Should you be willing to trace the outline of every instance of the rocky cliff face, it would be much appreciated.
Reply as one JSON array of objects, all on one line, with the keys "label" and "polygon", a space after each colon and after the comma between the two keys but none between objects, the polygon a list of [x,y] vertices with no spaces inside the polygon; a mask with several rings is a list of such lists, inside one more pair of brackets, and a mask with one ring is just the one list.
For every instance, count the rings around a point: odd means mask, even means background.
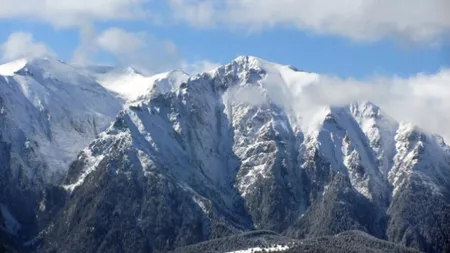
[{"label": "rocky cliff face", "polygon": [[[429,252],[441,252],[450,225],[448,214],[450,199],[450,149],[440,137],[428,134],[409,124],[395,121],[371,102],[355,102],[347,105],[314,107],[307,111],[297,108],[296,97],[306,87],[313,84],[320,76],[251,57],[239,57],[230,63],[210,72],[191,77],[177,70],[147,79],[146,92],[129,100],[107,129],[98,133],[71,164],[61,186],[48,188],[38,202],[46,211],[40,213],[38,222],[48,225],[30,245],[38,246],[44,252],[151,252],[172,250],[177,247],[257,229],[272,230],[293,238],[327,236],[350,230],[361,230],[377,237]],[[10,141],[1,145],[6,160],[12,154]],[[105,90],[105,97],[119,99]],[[8,164],[2,171],[16,171]]]},{"label": "rocky cliff face", "polygon": [[[177,82],[180,72],[169,72],[165,81],[155,85],[143,96],[131,103],[117,117],[115,122],[83,151],[72,165],[64,185],[72,195],[45,240],[44,250],[66,248],[67,252],[112,250],[128,252],[166,250],[192,243],[253,229],[269,229],[297,238],[331,235],[350,230],[358,229],[379,237],[427,251],[441,243],[433,223],[449,223],[444,214],[448,202],[450,172],[449,149],[439,137],[429,135],[414,127],[391,119],[376,106],[368,102],[357,102],[341,107],[330,106],[319,108],[307,122],[291,103],[282,100],[299,90],[295,80],[303,80],[302,85],[309,85],[318,76],[250,57],[240,57],[231,63],[211,72]],[[432,213],[436,219],[410,220]],[[432,196],[420,203],[421,194]]]}]

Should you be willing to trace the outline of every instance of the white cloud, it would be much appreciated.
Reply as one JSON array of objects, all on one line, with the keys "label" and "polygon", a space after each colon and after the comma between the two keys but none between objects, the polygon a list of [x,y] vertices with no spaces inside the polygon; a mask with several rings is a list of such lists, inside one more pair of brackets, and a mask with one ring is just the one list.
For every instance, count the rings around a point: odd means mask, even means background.
[{"label": "white cloud", "polygon": [[124,20],[134,19],[146,17],[148,13],[143,5],[149,0],[0,0],[0,18],[25,18],[45,22],[57,27],[77,27],[93,21]]},{"label": "white cloud", "polygon": [[180,57],[176,45],[171,41],[157,38],[145,32],[129,32],[119,28],[114,27],[101,32],[95,39],[95,43],[98,49],[109,53],[114,56],[121,65],[131,65],[141,70],[156,73],[154,72],[164,71],[179,65]]},{"label": "white cloud", "polygon": [[219,1],[199,0],[168,0],[169,4],[172,8],[174,18],[189,22],[192,25],[199,27],[207,27],[212,25],[219,20],[217,15],[219,11],[217,3]]},{"label": "white cloud", "polygon": [[214,62],[206,60],[197,60],[199,61],[187,62],[189,61],[184,61],[180,62],[179,67],[182,70],[188,73],[193,74],[201,73],[210,71],[222,65],[219,63]]},{"label": "white cloud", "polygon": [[97,41],[98,45],[104,50],[109,52],[115,55],[124,54],[131,54],[137,51],[142,50],[145,46],[145,37],[148,36],[146,33],[131,33],[119,28],[111,28],[104,31],[98,36]]},{"label": "white cloud", "polygon": [[332,0],[235,0],[225,0],[221,1],[209,0],[169,0],[175,19],[186,21],[192,25],[199,27],[212,27],[221,25],[237,29],[257,30],[264,29],[280,25],[294,27],[320,34],[326,34],[343,36],[358,41],[372,41],[387,37],[395,37],[414,42],[427,43],[437,43],[450,32],[450,0],[344,0],[340,1]]},{"label": "white cloud", "polygon": [[[227,99],[232,99],[238,102],[252,104],[261,104],[267,101],[264,93],[273,102],[282,107],[286,106],[299,117],[301,126],[305,131],[316,122],[324,118],[316,118],[325,107],[347,105],[356,101],[369,101],[377,105],[390,116],[399,121],[409,122],[431,133],[442,135],[450,145],[450,69],[446,68],[431,74],[420,73],[407,78],[393,77],[376,77],[366,80],[344,79],[331,76],[311,74],[297,76],[293,75],[285,75],[280,79],[275,75],[265,77],[263,86],[266,92],[261,93],[261,88],[256,86],[246,86],[242,89],[230,89],[226,95]],[[289,79],[289,84],[283,85]],[[285,79],[290,76],[295,78]]]},{"label": "white cloud", "polygon": [[419,74],[406,78],[393,77],[391,78],[383,77],[373,78],[370,80],[361,81],[350,79],[341,79],[333,77],[321,76],[317,82],[304,88],[300,94],[295,97],[293,102],[297,110],[303,111],[307,111],[311,108],[317,108],[324,105],[340,105],[363,100],[370,101],[379,106],[387,113],[398,120],[410,122],[430,132],[443,135],[450,143],[450,69],[443,69],[437,73],[431,74]]},{"label": "white cloud", "polygon": [[0,0],[0,19],[24,20],[42,22],[59,29],[68,29],[73,28],[78,29],[80,42],[74,51],[72,61],[78,63],[90,63],[93,57],[99,50],[96,40],[97,36],[95,28],[95,24],[99,22],[121,21],[125,20],[127,21],[136,20],[143,21],[152,17],[147,4],[150,0]]},{"label": "white cloud", "polygon": [[79,45],[74,49],[73,53],[72,62],[79,64],[91,64],[92,57],[97,53],[97,46],[95,42],[96,37],[97,37],[95,28],[91,23],[87,23],[79,27]]},{"label": "white cloud", "polygon": [[130,32],[117,27],[113,27],[103,31],[95,37],[91,43],[86,43],[96,47],[95,51],[103,51],[113,55],[120,65],[132,66],[146,73],[155,73],[167,71],[171,69],[180,69],[188,73],[194,74],[211,70],[219,66],[220,64],[205,60],[194,61],[190,62],[183,60],[176,46],[172,41],[158,38],[146,32]]},{"label": "white cloud", "polygon": [[55,54],[52,50],[47,47],[44,43],[35,41],[31,33],[21,32],[17,32],[10,34],[7,41],[0,45],[0,53],[2,61],[6,61],[15,60],[19,58],[28,57],[34,58],[35,57],[54,56]]},{"label": "white cloud", "polygon": [[288,26],[320,34],[336,35],[346,37],[358,41],[373,41],[388,37],[400,38],[407,41],[436,44],[449,35],[450,31],[450,0],[354,0],[237,0],[168,0],[163,2],[169,5],[171,13],[167,14],[164,4],[152,5],[152,0],[0,0],[0,19],[24,19],[48,23],[57,28],[79,27],[98,21],[131,20],[141,19],[162,24],[176,20],[188,23],[196,27],[209,27],[224,26],[234,29],[250,31],[270,28],[276,26]]}]

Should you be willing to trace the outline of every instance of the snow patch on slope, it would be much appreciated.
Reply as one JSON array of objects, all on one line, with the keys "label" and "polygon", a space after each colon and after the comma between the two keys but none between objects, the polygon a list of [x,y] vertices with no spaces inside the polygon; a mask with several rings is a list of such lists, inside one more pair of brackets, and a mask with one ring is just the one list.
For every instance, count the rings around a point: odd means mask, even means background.
[{"label": "snow patch on slope", "polygon": [[85,152],[84,153],[87,157],[87,161],[85,167],[85,169],[78,178],[78,179],[75,183],[67,185],[63,185],[63,187],[67,190],[71,192],[77,187],[83,184],[87,176],[94,171],[100,163],[105,157],[104,155],[100,155],[96,157],[92,156],[92,152],[88,149],[87,149],[83,151]]},{"label": "snow patch on slope", "polygon": [[245,250],[241,250],[229,252],[226,253],[245,253],[262,252],[264,249],[264,252],[275,252],[284,251],[289,249],[289,246],[281,245],[275,245],[277,246],[268,247],[260,248],[262,247],[258,247],[250,248]]}]

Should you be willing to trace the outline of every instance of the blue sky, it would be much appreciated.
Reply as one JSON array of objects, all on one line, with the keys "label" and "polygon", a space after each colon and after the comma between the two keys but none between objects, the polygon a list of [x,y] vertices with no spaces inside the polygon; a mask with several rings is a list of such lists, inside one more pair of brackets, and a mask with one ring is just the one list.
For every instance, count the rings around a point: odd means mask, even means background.
[{"label": "blue sky", "polygon": [[[85,52],[89,59],[89,63],[114,64],[136,64],[157,71],[161,71],[167,68],[180,68],[180,62],[187,64],[206,61],[212,65],[226,63],[240,55],[253,55],[275,62],[292,65],[304,70],[347,78],[352,77],[361,79],[376,76],[396,76],[406,77],[421,72],[434,73],[450,65],[450,45],[447,41],[450,23],[443,15],[443,20],[420,20],[413,22],[407,21],[403,26],[401,19],[410,20],[407,12],[395,13],[394,21],[361,18],[369,10],[361,9],[357,15],[348,11],[355,8],[351,4],[359,1],[348,1],[349,7],[341,10],[321,10],[321,5],[313,6],[307,11],[321,13],[321,18],[314,17],[297,20],[298,16],[285,13],[287,19],[281,14],[267,13],[273,1],[263,0],[267,5],[256,6],[255,12],[263,13],[241,19],[235,17],[248,7],[243,5],[235,9],[231,5],[221,9],[214,5],[221,1],[194,0],[144,1],[136,0],[124,1],[112,0],[100,0],[106,5],[117,5],[117,11],[113,7],[109,13],[94,13],[83,9],[72,0],[68,0],[62,7],[41,11],[36,4],[36,10],[20,10],[21,6],[42,0],[20,0],[16,1],[2,0],[0,5],[8,5],[13,14],[0,13],[0,41],[6,43],[11,34],[22,32],[32,35],[34,43],[41,43],[60,59],[70,61],[74,59],[74,52],[82,43],[81,33],[87,24],[92,31],[86,44],[95,44],[97,35],[112,28],[116,28],[132,36],[139,35],[139,47],[136,51],[125,49],[129,40],[117,34],[121,47],[106,45],[108,41],[116,40],[112,34],[103,44],[90,52]],[[147,11],[144,18],[133,18],[134,12],[129,17],[115,18],[116,13],[128,8],[132,11],[137,8]],[[439,0],[431,0],[427,6],[416,6],[425,9],[438,9],[443,2]],[[176,49],[176,53],[171,52],[169,57],[164,53],[165,42],[173,44]],[[335,25],[327,25],[327,16],[336,17],[336,28],[328,28]],[[408,30],[438,31],[432,33],[410,34]],[[387,26],[386,31],[378,31],[379,23]],[[346,19],[353,20],[352,15],[356,15],[354,25],[346,23]],[[358,23],[366,23],[367,29],[372,31],[365,32],[366,27],[358,28]],[[61,15],[69,17],[66,21],[60,21]],[[303,7],[301,1],[297,1],[299,10]],[[296,7],[285,6],[285,12]],[[278,5],[289,2],[289,0],[281,0]],[[267,17],[274,19],[267,24]],[[223,0],[225,4],[234,0]],[[297,25],[298,21],[308,25]],[[322,4],[326,4],[326,0],[321,0]],[[149,45],[140,45],[141,41]],[[224,17],[217,20],[215,16]],[[86,23],[77,20],[85,19]],[[4,61],[12,59],[4,57]],[[147,60],[135,59],[139,57]]]}]

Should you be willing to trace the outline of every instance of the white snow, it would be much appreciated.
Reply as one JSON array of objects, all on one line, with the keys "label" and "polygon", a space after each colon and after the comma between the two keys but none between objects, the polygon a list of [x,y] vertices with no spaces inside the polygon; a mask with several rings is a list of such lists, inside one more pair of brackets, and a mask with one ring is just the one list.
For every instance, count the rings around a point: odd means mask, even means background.
[{"label": "white snow", "polygon": [[153,167],[153,162],[149,155],[141,150],[139,150],[137,156],[138,154],[138,158],[143,169],[144,175],[145,176],[147,176],[152,173],[150,171],[149,173],[149,168]]},{"label": "white snow", "polygon": [[327,193],[329,186],[330,185],[326,185],[323,190],[322,195],[323,196],[325,196],[326,192]]},{"label": "white snow", "polygon": [[[273,168],[270,164],[284,152],[274,140],[268,140],[264,137],[272,133],[291,150],[298,149],[304,166],[317,154],[331,165],[331,169],[348,174],[353,187],[367,198],[372,199],[384,193],[386,178],[396,191],[418,168],[417,163],[438,167],[448,166],[449,152],[435,145],[427,146],[430,151],[425,162],[415,159],[424,142],[415,142],[408,139],[414,128],[400,125],[369,102],[358,102],[341,106],[317,106],[304,110],[298,108],[296,100],[305,89],[316,84],[320,80],[320,75],[295,70],[288,66],[273,63],[254,57],[239,57],[231,63],[206,74],[192,77],[181,71],[172,71],[149,77],[132,69],[120,69],[106,68],[97,74],[87,74],[69,65],[49,59],[23,60],[0,66],[0,72],[3,76],[1,94],[7,101],[0,110],[2,115],[7,115],[17,127],[28,134],[27,138],[38,142],[40,154],[51,167],[64,170],[80,150],[86,147],[96,134],[107,128],[122,107],[137,131],[117,138],[134,138],[130,143],[136,146],[140,163],[146,176],[154,161],[148,153],[153,151],[164,161],[174,176],[187,181],[191,178],[220,186],[228,181],[230,165],[238,159],[242,162],[236,185],[242,196],[246,196],[258,180],[270,178]],[[85,150],[90,162],[77,182],[64,187],[70,191],[83,183],[87,175],[95,169],[102,156],[93,157]],[[151,103],[157,94],[167,94],[165,103]],[[225,87],[213,87],[212,78],[223,78]],[[290,143],[292,131],[303,139],[299,143]],[[425,177],[428,186],[436,191],[432,179]],[[142,112],[134,112],[130,106],[143,108]],[[282,161],[289,168],[288,157]],[[438,170],[433,172],[435,177],[440,175]],[[186,88],[181,88],[183,83],[187,83]]]},{"label": "white snow", "polygon": [[[192,158],[212,182],[219,182],[226,171],[220,170],[222,160],[209,153],[217,148],[218,138],[225,132],[218,132],[215,123],[217,100],[221,102],[227,125],[219,126],[220,130],[232,127],[234,139],[233,152],[242,162],[241,169],[245,168],[246,173],[241,173],[236,185],[244,197],[258,180],[270,177],[271,167],[268,163],[276,157],[280,151],[275,144],[274,152],[261,152],[274,143],[261,138],[272,130],[281,138],[291,133],[291,129],[305,135],[300,147],[303,158],[307,160],[318,150],[321,157],[331,164],[331,168],[348,174],[354,188],[369,199],[382,196],[386,188],[385,179],[389,178],[389,182],[395,187],[400,183],[400,178],[410,175],[397,166],[406,159],[406,164],[414,165],[413,154],[409,149],[405,150],[404,144],[397,139],[399,124],[369,102],[357,102],[341,106],[318,106],[304,110],[298,110],[295,99],[302,93],[305,88],[316,84],[320,80],[320,75],[295,70],[288,66],[273,63],[254,57],[243,56],[237,58],[228,65],[209,72],[210,77],[225,78],[227,90],[218,97],[211,89],[210,83],[204,83],[201,76],[189,79],[189,92],[182,93],[180,86],[183,82],[187,82],[190,77],[183,72],[173,71],[149,77],[130,71],[115,80],[104,79],[102,83],[107,88],[121,94],[128,99],[148,104],[148,98],[141,94],[175,93],[185,108],[176,108],[176,112],[171,111],[164,115],[170,122],[165,122],[159,115],[167,109],[156,105],[151,108],[157,113],[145,120],[131,113],[130,116],[135,125],[155,150],[164,150],[176,158],[173,162],[178,165]],[[172,130],[181,136],[187,131],[197,139],[190,140],[191,144],[185,153],[179,143],[160,145],[172,137]],[[188,110],[196,115],[201,123],[199,129],[186,129],[184,116],[177,111]],[[283,112],[277,113],[271,105],[277,105]],[[257,73],[261,78],[252,78],[251,73]],[[126,89],[122,83],[129,83]],[[152,123],[146,122],[151,119]]]},{"label": "white snow", "polygon": [[28,62],[29,61],[25,58],[23,58],[11,62],[0,65],[0,75],[5,76],[14,76],[15,73],[20,70],[24,68]]},{"label": "white snow", "polygon": [[194,195],[192,198],[195,203],[200,207],[204,214],[208,214],[209,213],[207,208],[204,202],[206,200],[204,200],[199,196]]},{"label": "white snow", "polygon": [[[36,58],[31,60],[20,60],[1,66],[2,74],[10,74],[4,78],[9,81],[6,86],[0,78],[0,95],[4,100],[3,114],[5,114],[11,126],[10,132],[4,133],[4,138],[14,144],[13,149],[17,152],[19,161],[23,163],[25,168],[29,167],[20,153],[25,144],[22,139],[35,140],[37,144],[33,151],[43,163],[47,164],[45,171],[37,171],[44,174],[44,178],[51,178],[55,175],[60,175],[67,171],[69,165],[76,157],[79,152],[89,144],[98,132],[105,130],[125,102],[105,89],[91,78],[80,73],[71,66],[53,59]],[[30,167],[29,176],[33,176],[34,171]]]},{"label": "white snow", "polygon": [[100,84],[109,90],[117,93],[129,101],[133,101],[153,90],[161,93],[165,93],[179,89],[180,84],[188,80],[189,75],[181,71],[176,70],[151,76],[147,76],[136,71],[133,69],[129,68],[124,71],[120,70],[113,71],[97,76],[97,79]]},{"label": "white snow", "polygon": [[146,90],[153,85],[153,81],[151,77],[146,76],[136,72],[134,69],[128,68],[128,69],[117,71],[113,71],[97,76],[97,81],[104,87],[108,89],[119,94],[125,98],[129,100],[133,100],[145,93]]},{"label": "white snow", "polygon": [[[371,199],[373,194],[377,196],[382,195],[383,181],[381,174],[386,175],[390,168],[394,154],[394,137],[397,123],[381,113],[375,106],[367,102],[355,103],[348,106],[321,106],[309,107],[307,111],[297,107],[297,99],[306,87],[314,85],[319,81],[320,75],[295,70],[290,67],[268,62],[259,58],[243,56],[236,59],[228,65],[213,71],[212,75],[227,80],[234,80],[233,83],[227,83],[228,87],[222,98],[225,106],[224,112],[234,128],[234,152],[242,161],[241,169],[246,172],[239,175],[237,186],[242,196],[246,196],[258,180],[269,176],[272,168],[266,164],[278,155],[279,150],[269,153],[262,153],[264,147],[271,145],[268,141],[261,141],[260,138],[273,129],[278,136],[290,135],[290,129],[304,134],[304,141],[300,144],[301,154],[306,161],[313,157],[318,149],[321,157],[331,164],[331,169],[348,174],[355,189],[366,197]],[[271,108],[273,104],[278,105],[283,112],[280,116]],[[251,70],[259,74],[261,78],[253,78],[249,74]],[[259,148],[259,152],[253,152]],[[365,174],[360,175],[361,171]]]},{"label": "white snow", "polygon": [[289,249],[289,246],[281,245],[275,245],[277,246],[267,247],[262,248],[260,247],[250,248],[245,250],[241,250],[229,252],[226,253],[248,253],[259,252],[263,250],[264,250],[267,252],[273,252],[284,251]]},{"label": "white snow", "polygon": [[389,181],[394,187],[392,194],[394,197],[405,183],[406,184],[411,176],[416,176],[416,178],[420,178],[423,186],[427,187],[432,194],[442,194],[436,179],[440,178],[445,180],[446,176],[446,170],[450,164],[448,158],[448,147],[443,144],[441,137],[437,137],[426,133],[409,123],[401,122],[397,131],[395,138],[396,144],[395,143],[396,153],[392,168],[389,172],[388,177]]},{"label": "white snow", "polygon": [[104,158],[105,157],[104,155],[100,155],[96,157],[94,157],[89,149],[87,149],[83,152],[87,155],[87,162],[84,168],[86,169],[81,173],[81,174],[76,182],[72,184],[68,185],[63,185],[63,187],[67,190],[72,192],[75,188],[83,184],[87,176],[94,171],[99,164]]},{"label": "white snow", "polygon": [[253,167],[249,169],[248,173],[243,176],[242,177],[239,181],[239,183],[238,187],[240,191],[242,196],[246,196],[251,188],[252,185],[256,183],[259,178],[259,177],[266,178],[267,178],[267,172],[264,171],[265,167],[265,164],[261,164]]}]

